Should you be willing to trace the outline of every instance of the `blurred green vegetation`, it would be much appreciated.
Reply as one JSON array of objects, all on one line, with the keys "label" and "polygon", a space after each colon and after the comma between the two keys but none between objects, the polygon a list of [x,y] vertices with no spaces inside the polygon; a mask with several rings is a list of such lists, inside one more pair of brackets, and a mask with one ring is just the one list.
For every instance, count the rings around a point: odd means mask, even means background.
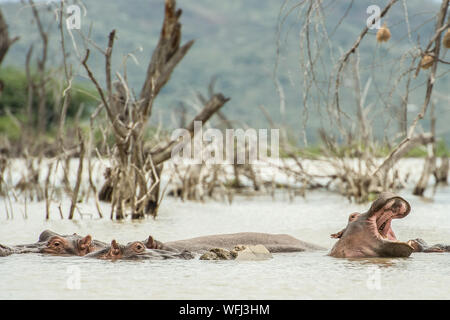
[{"label": "blurred green vegetation", "polygon": [[[280,157],[287,158],[293,155],[304,158],[313,159],[318,159],[322,157],[326,157],[328,154],[320,144],[316,144],[303,148],[298,148],[290,154],[287,153],[280,149]],[[354,146],[350,147],[339,147],[335,152],[331,152],[331,155],[340,157],[344,156],[353,157],[358,157],[357,151],[355,153],[356,148]],[[411,149],[404,157],[411,158],[424,158],[428,156],[427,148],[424,146],[418,146]],[[436,144],[436,156],[441,157],[445,156],[450,157],[450,148],[443,139],[439,139]],[[387,145],[381,145],[377,146],[373,153],[376,157],[381,157],[379,158],[387,157],[391,151]],[[360,150],[364,150],[361,147]]]},{"label": "blurred green vegetation", "polygon": [[[4,115],[7,107],[14,114],[23,113],[26,107],[28,86],[25,72],[13,66],[10,66],[0,69],[0,80],[5,84],[1,95],[0,104],[0,115]],[[74,83],[72,89],[71,102],[66,113],[68,117],[74,117],[82,104],[85,107],[81,116],[89,115],[95,105],[98,94],[92,87],[84,83]],[[55,106],[55,95],[60,95],[61,101],[64,88],[58,85],[56,79],[50,76],[50,80],[47,84],[46,90],[47,108],[50,112],[50,116],[54,116],[52,112],[61,106]],[[35,111],[37,108],[38,98],[36,94],[36,90],[34,90],[33,102],[32,107]],[[31,76],[34,81],[37,81],[36,73],[32,72]],[[63,90],[57,90],[59,86]]]},{"label": "blurred green vegetation", "polygon": [[19,126],[11,120],[9,116],[0,116],[0,135],[4,135],[11,141],[18,141],[20,137],[21,131]]},{"label": "blurred green vegetation", "polygon": [[[0,69],[0,79],[3,83],[4,88],[0,96],[0,134],[5,134],[9,139],[13,141],[17,140],[20,135],[20,129],[16,123],[7,115],[7,108],[20,122],[25,122],[26,118],[26,109],[28,97],[28,87],[27,78],[25,72],[15,67],[10,66],[5,68]],[[82,83],[74,83],[72,89],[72,94],[70,103],[67,112],[67,121],[70,122],[80,111],[82,106],[82,111],[79,115],[81,119],[91,114],[92,110],[97,104],[97,93],[92,87]],[[63,100],[62,94],[64,89],[58,81],[50,76],[50,80],[47,84],[46,88],[47,122],[47,134],[52,135],[53,127],[57,125]],[[35,124],[37,120],[38,98],[35,89],[34,91],[32,105],[32,124]],[[36,72],[32,72],[31,78],[35,81],[37,80]]]},{"label": "blurred green vegetation", "polygon": [[[449,147],[445,142],[443,139],[437,141],[436,146],[436,156],[440,157],[445,156],[450,157],[450,149]],[[413,157],[422,158],[427,157],[428,153],[426,147],[422,146],[418,147],[416,147],[411,150],[407,153],[406,157]]]}]

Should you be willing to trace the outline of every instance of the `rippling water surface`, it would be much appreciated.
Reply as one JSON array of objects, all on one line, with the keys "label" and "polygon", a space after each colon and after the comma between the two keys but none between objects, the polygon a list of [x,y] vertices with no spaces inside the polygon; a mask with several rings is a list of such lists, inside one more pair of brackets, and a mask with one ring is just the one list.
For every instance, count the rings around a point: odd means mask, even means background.
[{"label": "rippling water surface", "polygon": [[[382,259],[338,259],[326,256],[327,251],[275,254],[272,260],[254,262],[178,260],[131,262],[121,261],[116,262],[92,260],[79,257],[62,257],[35,255],[16,255],[0,258],[0,298],[7,299],[266,299],[450,299],[450,254],[433,254],[414,253],[410,258]],[[60,233],[92,234],[94,238],[107,241],[114,238],[120,242],[145,239],[150,233],[162,242],[210,234],[250,231],[290,234],[300,239],[330,248],[335,241],[329,235],[344,228],[350,212],[367,210],[367,205],[356,205],[337,195],[320,191],[308,193],[306,199],[298,198],[291,202],[283,195],[279,195],[275,201],[270,198],[237,199],[230,205],[223,203],[185,203],[169,198],[165,199],[156,220],[148,219],[141,222],[115,222],[87,217],[73,222],[60,220],[57,208],[53,209],[51,221],[44,221],[44,203],[28,203],[28,219],[22,219],[23,205],[15,205],[15,219],[5,220],[3,200],[0,200],[0,244],[15,244],[35,242],[42,231],[47,228]],[[405,240],[421,237],[429,243],[450,243],[450,188],[439,188],[433,202],[411,196],[409,191],[403,194],[412,204],[412,212],[406,218],[392,221],[398,239]],[[80,288],[73,288],[74,270],[79,270]],[[96,212],[94,205],[84,204],[83,212]],[[62,209],[66,212],[71,203],[67,202]],[[106,204],[103,211],[108,213],[109,208]]]}]

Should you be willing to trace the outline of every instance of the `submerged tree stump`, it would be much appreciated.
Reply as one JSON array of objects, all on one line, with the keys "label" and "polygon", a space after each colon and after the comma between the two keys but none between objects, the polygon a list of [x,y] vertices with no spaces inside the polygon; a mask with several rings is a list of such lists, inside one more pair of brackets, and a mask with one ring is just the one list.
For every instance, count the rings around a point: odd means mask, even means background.
[{"label": "submerged tree stump", "polygon": [[445,156],[441,158],[441,163],[440,167],[436,168],[435,172],[434,170],[434,175],[436,180],[436,184],[443,184],[447,185],[449,183],[448,182],[449,162],[450,164],[449,157]]},{"label": "submerged tree stump", "polygon": [[413,191],[413,195],[423,196],[424,193],[428,185],[429,178],[436,166],[434,157],[428,157],[425,161],[423,170],[420,178],[418,182]]}]

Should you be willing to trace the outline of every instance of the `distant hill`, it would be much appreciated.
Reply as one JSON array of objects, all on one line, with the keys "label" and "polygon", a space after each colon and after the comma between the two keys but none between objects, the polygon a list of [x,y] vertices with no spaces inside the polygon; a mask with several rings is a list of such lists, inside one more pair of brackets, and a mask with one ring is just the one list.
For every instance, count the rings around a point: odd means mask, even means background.
[{"label": "distant hill", "polygon": [[[170,114],[178,105],[180,101],[194,102],[196,90],[205,91],[211,77],[218,76],[217,88],[232,99],[223,110],[230,118],[246,122],[251,126],[263,128],[269,126],[258,106],[263,105],[270,113],[275,122],[281,122],[279,97],[274,83],[273,74],[277,56],[277,32],[278,18],[282,5],[286,4],[284,12],[295,5],[295,1],[273,0],[238,0],[216,1],[198,0],[190,1],[178,0],[178,6],[182,8],[183,41],[195,39],[195,44],[175,71],[170,81],[159,97],[154,108],[155,119],[161,116],[168,125],[172,125]],[[82,31],[87,34],[92,25],[92,39],[105,48],[109,31],[116,28],[118,37],[114,50],[114,69],[122,72],[121,64],[124,55],[133,51],[139,66],[130,58],[128,64],[128,76],[135,91],[139,93],[149,59],[158,39],[163,17],[163,0],[84,0],[87,9],[86,16],[82,18]],[[292,128],[294,136],[298,138],[304,115],[301,96],[302,86],[298,65],[299,39],[298,40],[299,24],[294,10],[283,25],[278,75],[286,96],[286,112],[284,120]],[[376,70],[362,68],[362,83],[375,72],[377,83],[383,84],[383,77],[388,76],[390,69],[389,61],[395,62],[410,46],[405,23],[403,7],[400,0],[388,15],[387,19],[392,33],[392,40],[383,47],[377,47],[374,31],[362,42],[360,49],[362,66],[370,62],[374,55],[385,55],[387,65]],[[24,66],[26,50],[33,43],[38,43],[39,35],[36,27],[32,22],[31,10],[17,3],[2,3],[1,7],[10,27],[10,35],[20,35],[21,40],[12,47],[3,64]],[[367,18],[366,7],[375,2],[383,7],[388,1],[367,1],[359,0],[354,2],[345,19],[331,39],[336,48],[336,56],[339,57],[339,48],[345,50],[349,48],[363,28]],[[407,0],[413,42],[417,41],[417,27],[423,25],[420,31],[420,42],[427,43],[434,28],[433,16],[439,7],[438,3],[420,0]],[[450,122],[448,90],[450,86],[449,75],[444,74],[437,87],[441,99],[437,107],[439,113],[438,126],[440,133],[450,142],[450,130],[445,124]],[[325,1],[326,26],[330,33],[348,8],[350,1]],[[50,41],[50,63],[57,66],[60,62],[58,29],[53,23]],[[320,122],[317,112],[309,110],[307,134],[314,143]],[[93,52],[89,62],[99,79],[104,79],[104,62],[98,53]],[[413,90],[411,104],[412,116],[423,101],[423,91]],[[52,12],[47,12],[45,19],[47,24],[55,18]],[[84,70],[78,67],[78,80],[85,80]],[[352,96],[343,96],[344,106],[353,102]],[[447,64],[438,69],[442,73],[449,69]],[[376,100],[378,95],[370,93],[368,99]],[[84,52],[82,42],[77,38],[80,51]],[[67,42],[73,56],[75,51]],[[35,47],[35,55],[40,51]],[[190,114],[196,113],[192,107]],[[380,88],[385,91],[391,88]]]}]

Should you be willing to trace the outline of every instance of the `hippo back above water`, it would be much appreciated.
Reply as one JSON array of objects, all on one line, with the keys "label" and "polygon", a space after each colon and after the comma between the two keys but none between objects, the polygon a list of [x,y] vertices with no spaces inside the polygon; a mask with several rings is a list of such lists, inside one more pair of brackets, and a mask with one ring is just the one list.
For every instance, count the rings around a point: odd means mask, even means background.
[{"label": "hippo back above water", "polygon": [[273,253],[282,252],[296,252],[320,250],[326,250],[325,248],[306,242],[300,240],[286,234],[274,234],[251,232],[241,232],[243,233],[223,234],[203,236],[184,240],[180,240],[163,243],[159,242],[159,247],[168,250],[187,250],[193,252],[204,253],[214,248],[222,248],[228,250],[232,250],[237,246],[241,245],[248,246],[262,245],[266,247],[268,251]]}]

